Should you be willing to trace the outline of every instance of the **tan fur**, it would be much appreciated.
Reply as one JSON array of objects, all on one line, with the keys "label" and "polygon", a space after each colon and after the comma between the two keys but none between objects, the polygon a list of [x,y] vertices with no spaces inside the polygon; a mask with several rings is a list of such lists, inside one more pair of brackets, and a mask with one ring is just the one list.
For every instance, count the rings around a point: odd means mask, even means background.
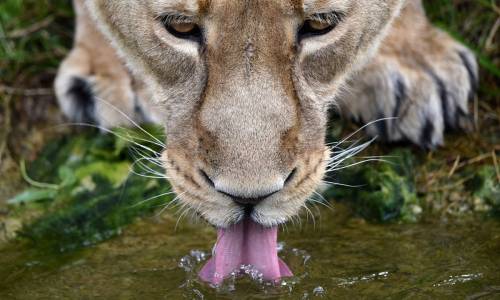
[{"label": "tan fur", "polygon": [[[61,107],[69,117],[75,119],[79,116],[71,91],[72,77],[86,78],[94,86],[95,121],[107,128],[126,123],[102,98],[139,122],[138,113],[165,126],[168,144],[163,158],[171,183],[184,202],[215,226],[223,227],[242,219],[246,210],[230,197],[255,199],[273,193],[254,208],[251,218],[265,225],[281,224],[297,214],[324,176],[330,153],[324,141],[328,110],[335,98],[346,114],[361,122],[368,122],[381,117],[398,118],[367,129],[369,134],[382,136],[390,141],[409,140],[427,147],[440,144],[445,124],[442,108],[450,108],[448,121],[457,114],[457,128],[467,121],[467,100],[477,77],[477,67],[470,52],[430,25],[426,19],[419,0],[342,0],[148,0],[144,1],[122,0],[76,0],[77,32],[74,50],[61,67],[56,86]],[[173,12],[193,17],[203,30],[203,44],[177,38],[166,31],[158,16]],[[339,10],[345,16],[332,32],[298,41],[297,30],[309,15]],[[447,95],[447,102],[439,107],[437,101]],[[429,129],[429,118],[437,119]],[[403,6],[402,16],[393,24]],[[405,96],[394,95],[403,89]],[[101,32],[108,38],[112,46],[102,37]]]}]

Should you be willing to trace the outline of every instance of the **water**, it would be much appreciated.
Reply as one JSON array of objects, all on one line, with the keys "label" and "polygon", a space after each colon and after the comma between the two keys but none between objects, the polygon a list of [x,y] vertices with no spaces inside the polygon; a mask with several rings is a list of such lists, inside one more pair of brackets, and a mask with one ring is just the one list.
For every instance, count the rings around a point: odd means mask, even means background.
[{"label": "water", "polygon": [[100,245],[77,253],[59,254],[43,254],[20,244],[8,245],[0,250],[0,299],[296,299],[356,299],[360,298],[381,299],[500,299],[500,222],[494,220],[428,221],[417,224],[374,225],[353,217],[340,205],[334,212],[323,210],[315,225],[290,226],[280,234],[280,254],[295,273],[296,277],[285,279],[278,285],[262,282],[258,273],[249,266],[244,267],[249,276],[236,280],[229,279],[224,285],[216,289],[198,281],[196,273],[208,258],[215,239],[215,231],[204,225],[182,224],[174,231],[176,219],[170,216],[142,221],[124,231],[123,235]]}]

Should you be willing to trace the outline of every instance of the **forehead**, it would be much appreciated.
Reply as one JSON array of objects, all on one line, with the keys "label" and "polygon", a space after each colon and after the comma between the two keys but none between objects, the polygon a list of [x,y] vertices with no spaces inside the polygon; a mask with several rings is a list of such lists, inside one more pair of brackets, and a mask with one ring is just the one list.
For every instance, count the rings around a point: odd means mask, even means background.
[{"label": "forehead", "polygon": [[335,10],[346,10],[351,0],[150,0],[151,6],[153,10],[158,12],[173,11],[180,12],[191,15],[197,15],[203,13],[215,13],[220,9],[231,7],[239,7],[245,9],[250,9],[265,6],[272,6],[280,9],[285,13],[298,12],[296,13],[306,13],[304,14]]}]

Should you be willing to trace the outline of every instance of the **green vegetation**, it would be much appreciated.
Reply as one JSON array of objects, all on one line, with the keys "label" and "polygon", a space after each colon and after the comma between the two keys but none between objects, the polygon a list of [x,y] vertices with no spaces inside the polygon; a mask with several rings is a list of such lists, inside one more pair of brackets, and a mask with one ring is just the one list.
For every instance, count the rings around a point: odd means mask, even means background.
[{"label": "green vegetation", "polygon": [[2,84],[9,85],[17,83],[17,87],[23,87],[24,83],[16,82],[20,79],[30,80],[29,78],[52,72],[57,68],[61,59],[67,52],[72,40],[73,14],[70,1],[66,0],[5,0],[0,3],[0,76]]},{"label": "green vegetation", "polygon": [[[113,134],[103,135],[98,132],[90,132],[73,137],[66,136],[48,144],[24,174],[31,187],[8,201],[18,214],[35,213],[36,217],[19,231],[19,235],[35,242],[37,246],[54,248],[61,251],[65,251],[91,245],[118,234],[121,228],[140,216],[151,213],[168,204],[172,199],[169,184],[159,176],[151,175],[153,171],[161,172],[158,161],[144,160],[143,156],[154,157],[149,149],[156,152],[161,149],[153,143],[143,142],[153,138],[137,130],[120,129]],[[162,136],[153,127],[149,132]],[[141,141],[140,147],[134,143]]]},{"label": "green vegetation", "polygon": [[496,214],[500,214],[500,188],[494,167],[489,166],[485,166],[477,170],[469,170],[473,175],[471,179],[466,182],[466,186],[468,190],[471,194],[475,202],[484,205],[486,210],[490,209]]},{"label": "green vegetation", "polygon": [[347,163],[354,165],[341,171],[331,176],[333,181],[340,184],[328,190],[326,194],[331,198],[337,199],[350,202],[357,213],[362,216],[371,220],[384,222],[396,220],[401,220],[407,222],[414,222],[418,220],[422,211],[416,190],[415,183],[415,177],[413,173],[415,157],[408,150],[392,152],[384,161],[377,163],[371,163],[356,165],[355,160]]}]

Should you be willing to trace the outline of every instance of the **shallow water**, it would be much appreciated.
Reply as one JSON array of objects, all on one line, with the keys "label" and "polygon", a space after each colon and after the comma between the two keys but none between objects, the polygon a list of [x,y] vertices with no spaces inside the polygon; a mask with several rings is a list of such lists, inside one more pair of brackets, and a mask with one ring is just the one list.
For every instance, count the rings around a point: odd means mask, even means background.
[{"label": "shallow water", "polygon": [[230,280],[217,290],[199,282],[196,273],[208,256],[215,239],[215,231],[203,225],[182,224],[175,230],[176,219],[169,216],[141,221],[125,230],[122,236],[98,246],[70,254],[43,254],[19,244],[0,248],[0,299],[230,299],[352,299],[359,298],[382,299],[430,299],[443,298],[500,299],[500,222],[495,220],[429,221],[418,224],[373,225],[353,217],[341,205],[332,212],[325,209],[314,226],[304,220],[302,226],[290,226],[280,233],[281,247],[280,253],[295,273],[297,277],[287,279],[275,286],[247,278]]}]

